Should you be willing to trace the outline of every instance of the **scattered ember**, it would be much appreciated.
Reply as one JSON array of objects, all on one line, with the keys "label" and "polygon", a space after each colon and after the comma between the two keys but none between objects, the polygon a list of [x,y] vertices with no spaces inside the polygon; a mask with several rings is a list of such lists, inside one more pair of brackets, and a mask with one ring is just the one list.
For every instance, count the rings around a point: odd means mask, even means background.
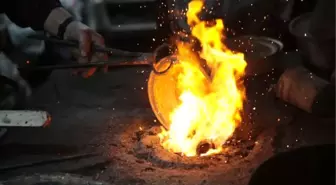
[{"label": "scattered ember", "polygon": [[[179,97],[180,103],[170,115],[170,127],[168,131],[162,128],[162,132],[159,134],[161,145],[170,152],[180,153],[186,156],[196,156],[201,152],[200,156],[205,156],[218,153],[222,151],[222,146],[231,136],[241,121],[241,114],[243,103],[245,96],[245,90],[241,79],[244,75],[246,64],[243,54],[230,51],[222,42],[224,30],[224,26],[223,21],[218,19],[211,25],[207,22],[199,20],[198,15],[202,10],[204,3],[202,0],[194,0],[189,3],[187,14],[187,21],[191,28],[193,37],[199,41],[202,47],[201,52],[197,54],[193,49],[192,43],[184,43],[177,40],[177,56],[179,63],[176,69],[178,72],[177,88],[179,92]],[[201,65],[203,59],[211,70],[211,79],[207,78]],[[204,145],[200,143],[207,141]],[[199,54],[201,60],[197,55]]]}]

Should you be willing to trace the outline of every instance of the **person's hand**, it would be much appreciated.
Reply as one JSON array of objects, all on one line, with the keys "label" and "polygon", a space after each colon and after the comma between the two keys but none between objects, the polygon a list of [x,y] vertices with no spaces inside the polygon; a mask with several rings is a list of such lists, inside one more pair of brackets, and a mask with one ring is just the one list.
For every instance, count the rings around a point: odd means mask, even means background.
[{"label": "person's hand", "polygon": [[[79,42],[79,47],[78,49],[74,51],[75,56],[77,59],[78,63],[83,64],[87,63],[100,61],[104,61],[108,60],[108,57],[106,53],[96,53],[92,51],[92,44],[98,45],[102,47],[105,47],[104,40],[102,36],[81,22],[75,21],[68,25],[64,34],[64,39],[67,40],[74,40]],[[85,69],[81,69],[76,71],[76,73],[81,73],[82,76],[86,78],[89,77],[94,74],[97,70],[97,68],[90,68],[89,70]],[[107,70],[107,68],[104,69]]]}]

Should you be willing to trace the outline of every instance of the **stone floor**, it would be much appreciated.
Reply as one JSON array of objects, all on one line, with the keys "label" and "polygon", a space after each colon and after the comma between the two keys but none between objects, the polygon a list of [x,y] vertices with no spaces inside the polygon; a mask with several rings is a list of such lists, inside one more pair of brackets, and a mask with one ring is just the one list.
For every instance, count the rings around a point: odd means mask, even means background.
[{"label": "stone floor", "polygon": [[159,124],[156,120],[150,107],[147,96],[146,81],[150,70],[145,68],[115,70],[105,74],[98,74],[91,78],[87,79],[71,76],[69,71],[57,71],[53,73],[49,81],[41,87],[35,90],[33,99],[32,108],[47,110],[52,114],[53,120],[50,127],[41,129],[10,129],[5,138],[1,140],[0,149],[0,167],[26,162],[53,158],[58,156],[97,152],[98,156],[65,162],[0,172],[0,178],[5,179],[13,175],[39,173],[68,173],[86,176],[95,180],[105,181],[116,185],[133,184],[143,185],[150,184],[161,185],[165,184],[206,185],[245,185],[258,165],[276,153],[303,146],[331,143],[335,143],[335,120],[318,118],[300,111],[275,99],[267,90],[270,84],[274,82],[272,75],[259,77],[251,77],[246,80],[248,97],[244,113],[246,124],[242,127],[255,134],[256,144],[251,153],[241,160],[229,164],[219,160],[212,166],[205,168],[195,168],[187,169],[174,166],[160,166],[145,158],[140,158],[134,154],[133,145],[131,138],[138,131],[140,126],[144,129],[148,129]]}]

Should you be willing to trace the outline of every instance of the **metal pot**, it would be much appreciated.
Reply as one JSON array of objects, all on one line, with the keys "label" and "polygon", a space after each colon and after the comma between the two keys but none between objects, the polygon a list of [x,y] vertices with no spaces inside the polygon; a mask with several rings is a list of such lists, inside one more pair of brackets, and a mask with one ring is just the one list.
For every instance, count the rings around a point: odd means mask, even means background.
[{"label": "metal pot", "polygon": [[[239,37],[225,41],[226,45],[233,50],[245,53],[245,59],[248,64],[246,70],[246,76],[253,76],[266,73],[271,71],[279,66],[275,56],[280,52],[283,46],[281,42],[270,38],[262,37],[245,36],[243,37]],[[153,111],[158,120],[164,127],[168,129],[170,125],[170,114],[179,104],[179,92],[176,90],[179,64],[178,61],[172,65],[168,71],[162,74],[158,74],[153,71],[149,76],[148,85],[148,94],[150,103]],[[154,67],[159,71],[164,71],[170,65],[172,60],[176,62],[176,56],[172,55],[164,58]]]},{"label": "metal pot", "polygon": [[289,26],[290,33],[295,36],[299,52],[302,58],[304,63],[311,71],[322,74],[329,74],[325,77],[330,78],[331,74],[335,67],[335,36],[330,37],[318,38],[313,37],[308,31],[310,28],[310,22],[312,14],[310,13],[306,13],[292,20]]},{"label": "metal pot", "polygon": [[[148,82],[148,94],[150,103],[153,111],[158,120],[164,127],[168,129],[170,125],[169,115],[179,104],[179,96],[176,88],[177,84],[177,79],[176,68],[178,68],[178,63],[173,64],[168,71],[162,74],[158,74],[154,72],[151,72]],[[156,69],[160,71],[164,70],[171,64],[170,60],[174,60],[175,56],[169,56],[164,58],[156,65]]]}]

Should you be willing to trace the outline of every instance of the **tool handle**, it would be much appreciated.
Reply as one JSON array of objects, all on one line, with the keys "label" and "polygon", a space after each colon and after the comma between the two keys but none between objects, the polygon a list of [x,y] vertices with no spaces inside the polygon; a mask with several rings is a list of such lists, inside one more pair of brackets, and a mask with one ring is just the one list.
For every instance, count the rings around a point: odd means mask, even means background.
[{"label": "tool handle", "polygon": [[[117,49],[111,48],[102,47],[98,45],[94,44],[93,43],[92,48],[93,52],[102,52],[111,55],[115,56],[132,57],[138,57],[142,55],[142,53],[125,51]],[[48,37],[44,35],[32,35],[28,37],[31,39],[40,40],[47,42],[48,42],[66,47],[70,47],[79,48],[79,44],[77,41],[73,41],[61,40],[62,39]]]}]

